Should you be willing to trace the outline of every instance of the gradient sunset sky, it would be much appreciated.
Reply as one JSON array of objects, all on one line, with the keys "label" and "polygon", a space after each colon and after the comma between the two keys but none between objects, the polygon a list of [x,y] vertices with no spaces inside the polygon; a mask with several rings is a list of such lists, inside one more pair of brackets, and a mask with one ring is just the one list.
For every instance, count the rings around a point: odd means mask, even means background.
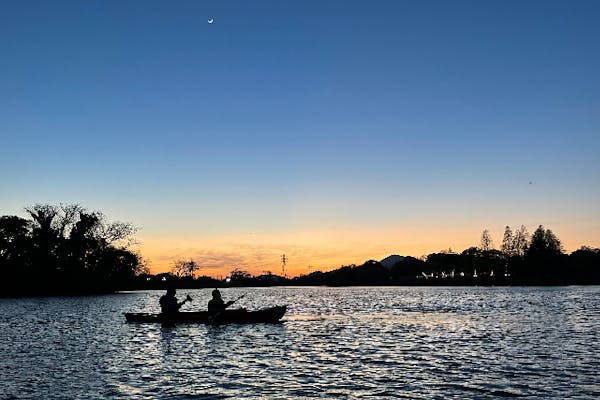
[{"label": "gradient sunset sky", "polygon": [[139,227],[139,248],[154,272],[167,271],[176,258],[195,258],[204,269],[201,273],[224,276],[236,266],[257,273],[267,270],[280,273],[280,255],[287,254],[291,275],[383,258],[391,254],[419,256],[451,247],[459,251],[478,244],[482,229],[488,228],[499,245],[505,225],[526,225],[531,233],[540,223],[556,232],[568,252],[583,245],[600,246],[600,1],[80,1],[5,1],[0,2],[0,214],[24,215],[23,207],[38,203],[78,203]]}]

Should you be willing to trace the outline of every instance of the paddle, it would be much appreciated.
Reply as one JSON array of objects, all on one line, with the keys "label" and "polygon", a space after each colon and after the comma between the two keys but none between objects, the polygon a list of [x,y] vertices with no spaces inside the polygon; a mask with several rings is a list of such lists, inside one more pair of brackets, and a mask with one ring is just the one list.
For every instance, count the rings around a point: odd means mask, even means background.
[{"label": "paddle", "polygon": [[244,294],[240,296],[236,299],[227,303],[225,306],[225,308],[226,308],[232,305],[236,302],[244,297],[245,297],[246,294]]}]

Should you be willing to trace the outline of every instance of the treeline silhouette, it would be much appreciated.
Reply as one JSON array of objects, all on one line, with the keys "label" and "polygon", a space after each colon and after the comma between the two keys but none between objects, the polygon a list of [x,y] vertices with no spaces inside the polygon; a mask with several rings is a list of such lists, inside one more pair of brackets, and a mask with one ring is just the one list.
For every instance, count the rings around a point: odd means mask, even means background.
[{"label": "treeline silhouette", "polygon": [[459,253],[449,250],[430,254],[420,259],[412,257],[401,257],[391,265],[371,260],[359,266],[345,266],[329,272],[318,272],[292,279],[293,284],[300,285],[436,285],[577,285],[600,284],[600,249],[583,246],[570,254],[566,254],[559,239],[552,231],[540,225],[530,237],[523,225],[513,233],[509,225],[505,229],[502,245],[499,250],[493,248],[493,242],[488,231],[483,230],[480,247],[471,247]]},{"label": "treeline silhouette", "polygon": [[350,285],[573,285],[600,284],[600,249],[585,246],[567,255],[559,239],[551,230],[539,226],[531,236],[523,225],[514,232],[507,226],[499,249],[495,249],[492,238],[487,230],[483,230],[480,246],[473,246],[459,253],[449,250],[430,254],[421,258],[392,256],[380,261],[370,260],[361,265],[344,266],[327,272],[316,272],[292,278],[267,273],[255,276],[241,269],[234,269],[224,280],[205,276],[196,277],[202,266],[194,260],[176,260],[171,272],[154,275],[150,274],[141,256],[130,249],[136,229],[128,223],[108,222],[102,213],[88,210],[77,204],[61,205],[38,204],[24,209],[30,218],[0,216],[0,296],[107,293],[122,290],[149,289],[163,289],[171,285],[180,288],[197,288],[235,286],[311,285],[345,286]]},{"label": "treeline silhouette", "polygon": [[136,275],[148,271],[140,255],[128,249],[132,242],[132,236],[136,230],[131,224],[120,222],[108,222],[101,212],[87,210],[78,204],[61,205],[38,204],[24,209],[30,218],[23,218],[16,216],[0,216],[0,296],[30,295],[83,294],[111,292],[131,286]]},{"label": "treeline silhouette", "polygon": [[566,254],[559,239],[551,230],[539,226],[531,236],[523,225],[514,231],[507,225],[500,248],[496,250],[488,230],[483,230],[480,246],[473,246],[459,253],[449,250],[433,253],[421,258],[393,256],[381,261],[370,260],[361,265],[344,266],[327,272],[318,271],[305,275],[289,278],[268,273],[256,276],[240,269],[234,269],[226,279],[218,280],[207,277],[193,278],[201,266],[193,260],[176,261],[171,273],[156,275],[141,275],[136,282],[136,288],[162,288],[169,284],[187,288],[221,286],[325,285],[332,286],[377,285],[577,285],[600,284],[600,249],[583,246],[570,254]]}]

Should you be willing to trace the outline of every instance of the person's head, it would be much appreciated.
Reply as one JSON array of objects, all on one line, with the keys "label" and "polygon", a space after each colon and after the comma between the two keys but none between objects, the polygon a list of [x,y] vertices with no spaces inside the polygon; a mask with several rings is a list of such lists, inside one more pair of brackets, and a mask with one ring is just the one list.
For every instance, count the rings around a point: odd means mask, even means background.
[{"label": "person's head", "polygon": [[167,288],[167,295],[171,296],[175,296],[176,292],[176,289],[172,287],[168,287],[170,288]]},{"label": "person's head", "polygon": [[215,288],[212,292],[213,299],[214,298],[221,298],[221,295],[219,290]]}]

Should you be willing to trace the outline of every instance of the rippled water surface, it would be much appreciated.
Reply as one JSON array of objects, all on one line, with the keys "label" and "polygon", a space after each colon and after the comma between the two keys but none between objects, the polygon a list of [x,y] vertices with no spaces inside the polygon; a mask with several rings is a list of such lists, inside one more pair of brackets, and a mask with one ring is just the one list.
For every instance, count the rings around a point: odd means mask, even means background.
[{"label": "rippled water surface", "polygon": [[[189,324],[166,328],[156,324],[127,324],[122,314],[127,311],[157,311],[160,292],[139,292],[92,297],[0,299],[0,398],[81,399],[108,398],[136,399],[257,398],[440,398],[473,399],[507,397],[538,398],[600,398],[600,287],[570,287],[562,288],[258,288],[223,289],[226,300],[247,293],[239,305],[251,309],[278,304],[288,304],[288,313],[281,324],[210,326]],[[211,294],[208,290],[179,291],[179,298],[190,293],[195,302],[183,307],[190,311],[205,306]]]}]

